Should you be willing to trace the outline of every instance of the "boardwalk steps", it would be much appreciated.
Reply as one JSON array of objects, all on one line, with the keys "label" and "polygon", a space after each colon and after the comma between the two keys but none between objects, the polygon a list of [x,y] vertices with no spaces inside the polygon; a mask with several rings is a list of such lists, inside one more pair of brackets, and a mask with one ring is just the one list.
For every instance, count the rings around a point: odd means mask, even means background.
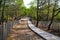
[{"label": "boardwalk steps", "polygon": [[36,27],[29,21],[28,20],[28,24],[29,28],[40,36],[47,40],[60,40],[60,37],[58,37],[54,35],[42,30]]}]

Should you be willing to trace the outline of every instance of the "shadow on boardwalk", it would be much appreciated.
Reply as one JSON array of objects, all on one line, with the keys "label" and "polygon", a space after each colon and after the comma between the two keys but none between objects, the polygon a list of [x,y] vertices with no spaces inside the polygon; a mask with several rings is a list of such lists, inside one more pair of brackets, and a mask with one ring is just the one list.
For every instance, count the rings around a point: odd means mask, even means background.
[{"label": "shadow on boardwalk", "polygon": [[13,26],[13,28],[12,28],[10,33],[8,35],[7,40],[44,40],[42,38],[38,36],[33,32],[29,29],[26,22],[22,21],[23,22],[20,22]]}]

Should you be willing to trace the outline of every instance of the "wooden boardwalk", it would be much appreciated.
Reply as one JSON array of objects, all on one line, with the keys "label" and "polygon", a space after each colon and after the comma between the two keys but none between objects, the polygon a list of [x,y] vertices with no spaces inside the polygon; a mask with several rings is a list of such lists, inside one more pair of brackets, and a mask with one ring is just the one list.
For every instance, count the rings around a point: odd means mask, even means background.
[{"label": "wooden boardwalk", "polygon": [[8,35],[7,40],[44,40],[40,37],[36,35],[38,34],[36,34],[29,29],[27,25],[27,21],[22,21],[24,20],[21,21],[20,19],[18,24],[17,22],[16,26],[15,24]]},{"label": "wooden boardwalk", "polygon": [[38,35],[42,37],[46,40],[60,40],[60,37],[54,35],[43,30],[36,27],[29,21],[28,20],[28,25],[32,31],[33,31],[38,34]]}]

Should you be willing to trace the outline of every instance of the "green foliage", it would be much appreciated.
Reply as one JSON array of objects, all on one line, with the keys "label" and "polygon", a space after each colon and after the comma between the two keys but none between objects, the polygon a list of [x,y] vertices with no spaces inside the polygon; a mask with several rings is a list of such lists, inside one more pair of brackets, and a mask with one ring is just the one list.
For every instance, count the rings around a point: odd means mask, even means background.
[{"label": "green foliage", "polygon": [[[36,20],[37,19],[37,16],[36,15],[37,15],[36,0],[32,1],[29,5],[31,5],[30,8],[27,8],[24,6],[24,4],[23,4],[23,0],[16,0],[16,3],[15,0],[5,0],[8,1],[7,3],[14,3],[14,4],[9,4],[8,5],[7,4],[5,5],[5,10],[4,10],[4,19],[7,20],[7,17],[9,20],[12,20],[13,17],[18,17],[18,16],[30,16],[31,18]],[[39,17],[39,22],[40,20],[43,20],[43,19],[46,20],[46,17],[47,17],[48,8],[47,9],[48,5],[47,4],[44,4],[42,7],[42,8],[39,9],[39,13],[38,13],[39,16],[38,16]],[[54,3],[52,3],[50,4],[50,8],[49,8],[49,20],[51,17],[52,16],[52,12],[53,12],[53,6],[54,6]],[[56,16],[56,20],[60,20],[60,14]],[[2,7],[0,7],[0,20],[1,20],[1,9],[2,9]],[[58,8],[58,5],[56,4],[56,7],[55,7],[56,10]],[[45,0],[43,0],[44,2]],[[0,5],[3,6],[3,5]],[[42,16],[40,17],[40,16]],[[43,17],[41,18],[41,17]],[[42,19],[42,18],[44,18]],[[41,1],[41,0],[40,0]]]},{"label": "green foliage", "polygon": [[[15,0],[7,0],[5,1],[4,14],[4,20],[10,19],[11,21],[13,18],[14,17],[21,16],[19,15],[20,13],[21,7],[23,3],[23,0],[16,0],[16,2],[15,4]],[[3,4],[1,4],[0,11],[0,17],[1,15],[2,17],[2,12],[1,14],[2,10]],[[1,21],[1,17],[0,18]],[[3,1],[2,0],[2,2],[3,2]]]}]

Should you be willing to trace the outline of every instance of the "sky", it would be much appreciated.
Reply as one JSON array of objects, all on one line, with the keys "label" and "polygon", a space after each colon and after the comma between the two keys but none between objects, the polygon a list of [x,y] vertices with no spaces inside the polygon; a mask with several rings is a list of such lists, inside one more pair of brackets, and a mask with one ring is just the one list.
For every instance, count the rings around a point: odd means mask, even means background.
[{"label": "sky", "polygon": [[[34,0],[23,0],[25,6],[28,8],[31,6],[29,5],[28,4],[32,1]],[[60,8],[60,1],[58,4]]]},{"label": "sky", "polygon": [[23,0],[25,6],[28,8],[31,6],[29,5],[28,4],[33,0]]}]

